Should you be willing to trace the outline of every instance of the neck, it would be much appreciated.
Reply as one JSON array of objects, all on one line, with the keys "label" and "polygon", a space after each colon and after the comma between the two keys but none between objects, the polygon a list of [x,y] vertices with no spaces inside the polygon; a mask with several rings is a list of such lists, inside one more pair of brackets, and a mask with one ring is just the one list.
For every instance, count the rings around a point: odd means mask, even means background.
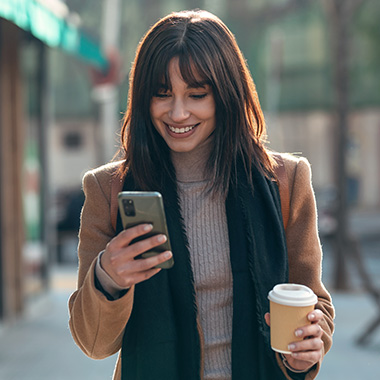
[{"label": "neck", "polygon": [[177,152],[171,151],[171,156],[173,164],[175,168],[177,180],[180,182],[195,182],[207,180],[207,174],[206,170],[207,162],[209,158],[212,146],[212,139],[207,139],[205,142],[198,146],[190,152]]}]

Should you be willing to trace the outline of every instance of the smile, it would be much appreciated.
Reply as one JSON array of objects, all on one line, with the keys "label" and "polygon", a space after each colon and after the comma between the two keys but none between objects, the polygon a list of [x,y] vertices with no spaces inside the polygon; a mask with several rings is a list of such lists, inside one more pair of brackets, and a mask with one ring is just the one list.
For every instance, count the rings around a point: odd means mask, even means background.
[{"label": "smile", "polygon": [[171,132],[179,134],[182,134],[190,131],[195,127],[199,124],[191,125],[193,126],[188,126],[180,128],[174,127],[170,125],[167,124],[167,125]]}]

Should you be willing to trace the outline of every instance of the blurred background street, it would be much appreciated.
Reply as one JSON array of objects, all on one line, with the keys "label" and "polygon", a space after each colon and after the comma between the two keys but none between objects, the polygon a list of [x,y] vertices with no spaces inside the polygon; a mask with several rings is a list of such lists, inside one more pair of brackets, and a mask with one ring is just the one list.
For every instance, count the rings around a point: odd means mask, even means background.
[{"label": "blurred background street", "polygon": [[319,216],[319,229],[324,252],[323,281],[332,294],[337,313],[334,346],[326,358],[318,378],[322,380],[378,380],[380,349],[380,30],[380,2],[375,0],[31,0],[0,0],[0,380],[111,379],[116,356],[97,362],[87,358],[73,342],[68,327],[67,301],[76,284],[78,219],[84,199],[80,182],[85,171],[109,161],[117,151],[119,129],[127,103],[128,75],[138,42],[149,26],[162,16],[172,11],[200,8],[213,12],[223,20],[235,35],[249,65],[267,122],[269,146],[274,150],[304,155],[311,163]]}]

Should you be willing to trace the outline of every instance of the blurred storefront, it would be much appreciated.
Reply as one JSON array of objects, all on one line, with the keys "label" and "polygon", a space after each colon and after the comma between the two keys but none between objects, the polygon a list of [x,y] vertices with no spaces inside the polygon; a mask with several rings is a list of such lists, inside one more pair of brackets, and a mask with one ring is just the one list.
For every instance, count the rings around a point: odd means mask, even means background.
[{"label": "blurred storefront", "polygon": [[51,223],[48,180],[47,149],[48,140],[47,133],[52,124],[50,91],[48,49],[57,48],[80,59],[90,66],[100,69],[107,68],[107,61],[97,43],[93,41],[79,27],[77,22],[78,18],[70,12],[65,4],[57,0],[1,0],[0,5],[0,172],[0,319],[9,319],[23,311],[24,304],[46,287],[48,279],[49,250],[54,233]]}]

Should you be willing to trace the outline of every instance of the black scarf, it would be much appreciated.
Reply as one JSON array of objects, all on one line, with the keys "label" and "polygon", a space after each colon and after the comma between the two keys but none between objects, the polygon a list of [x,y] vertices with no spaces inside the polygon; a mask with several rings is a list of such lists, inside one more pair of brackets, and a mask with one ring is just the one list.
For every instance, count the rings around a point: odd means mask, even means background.
[{"label": "black scarf", "polygon": [[[230,255],[233,278],[232,380],[260,380],[285,379],[276,362],[274,352],[270,349],[269,330],[264,321],[264,315],[269,309],[267,295],[274,285],[288,280],[288,266],[286,244],[281,212],[279,191],[276,183],[264,177],[255,167],[252,172],[254,187],[254,192],[250,187],[244,171],[240,170],[237,186],[231,185],[226,201],[226,209],[230,247]],[[152,278],[135,286],[133,310],[125,330],[122,348],[122,380],[200,380],[200,340],[196,324],[197,309],[193,278],[187,239],[181,214],[176,186],[169,181],[162,192],[175,265],[171,270],[162,270]],[[137,190],[132,177],[127,175],[123,190]],[[117,234],[122,230],[120,215],[118,215]]]}]

